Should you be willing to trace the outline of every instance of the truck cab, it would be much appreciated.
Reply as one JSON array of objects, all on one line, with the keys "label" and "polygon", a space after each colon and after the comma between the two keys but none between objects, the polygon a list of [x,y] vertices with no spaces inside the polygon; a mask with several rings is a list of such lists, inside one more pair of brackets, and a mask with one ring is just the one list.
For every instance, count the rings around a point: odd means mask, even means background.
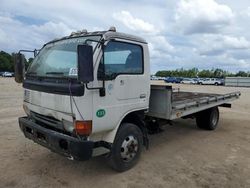
[{"label": "truck cab", "polygon": [[[146,133],[139,116],[143,116],[144,112],[148,110],[150,91],[150,84],[149,55],[147,43],[144,39],[130,35],[117,32],[113,29],[102,32],[85,32],[87,31],[73,33],[69,36],[56,40],[51,41],[44,45],[28,69],[23,80],[24,94],[24,100],[23,107],[28,117],[19,118],[19,122],[21,129],[27,137],[44,146],[56,152],[73,159],[84,160],[88,159],[93,156],[108,153],[111,149],[119,128],[121,128],[121,124],[128,123],[138,122],[140,128],[136,131],[142,132],[142,138],[139,140],[129,136],[124,144],[124,151],[133,146],[130,142],[136,143],[141,142],[146,143]],[[125,160],[132,160],[133,151],[130,158],[129,154],[124,154]],[[92,67],[83,63],[91,58]],[[78,78],[88,77],[87,81]]]}]

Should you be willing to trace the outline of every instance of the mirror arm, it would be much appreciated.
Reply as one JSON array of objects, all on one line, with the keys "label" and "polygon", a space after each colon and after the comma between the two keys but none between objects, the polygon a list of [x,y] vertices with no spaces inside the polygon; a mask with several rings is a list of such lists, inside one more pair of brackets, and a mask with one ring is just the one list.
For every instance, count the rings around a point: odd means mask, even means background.
[{"label": "mirror arm", "polygon": [[36,57],[40,50],[35,49],[33,50],[19,50],[18,54],[19,53],[20,54],[22,52],[30,52],[34,54],[34,57]]},{"label": "mirror arm", "polygon": [[90,88],[88,87],[88,83],[86,83],[86,88],[89,90],[95,90],[99,89],[100,93],[101,98],[102,97],[106,95],[105,90],[105,82],[103,78],[102,83],[102,87],[98,87]]},{"label": "mirror arm", "polygon": [[97,44],[94,49],[94,51],[93,49],[94,53],[98,45],[98,49],[101,44],[103,47],[104,43],[104,40],[102,39],[98,40],[90,39],[86,39],[84,43],[87,44],[87,42],[90,42],[88,41],[92,42],[96,42]]},{"label": "mirror arm", "polygon": [[92,90],[101,89],[105,88],[104,83],[103,81],[103,85],[104,86],[100,87],[89,88],[87,83],[86,82],[86,87],[88,90]]}]

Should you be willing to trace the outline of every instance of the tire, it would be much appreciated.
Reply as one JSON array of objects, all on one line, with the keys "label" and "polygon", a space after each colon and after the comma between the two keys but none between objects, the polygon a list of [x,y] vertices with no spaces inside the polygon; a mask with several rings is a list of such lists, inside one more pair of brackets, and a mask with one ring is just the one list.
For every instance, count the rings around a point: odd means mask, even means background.
[{"label": "tire", "polygon": [[112,147],[110,155],[108,158],[110,166],[115,170],[119,172],[123,172],[128,170],[135,166],[139,160],[141,154],[143,143],[143,137],[142,132],[139,127],[133,124],[129,123],[123,123],[119,129],[117,133],[113,144]]},{"label": "tire", "polygon": [[219,85],[216,81],[215,85],[218,86]]},{"label": "tire", "polygon": [[219,120],[219,112],[218,107],[213,107],[213,108],[206,110],[203,111],[197,114],[196,119],[196,123],[198,128],[206,130],[215,130],[217,128]]}]

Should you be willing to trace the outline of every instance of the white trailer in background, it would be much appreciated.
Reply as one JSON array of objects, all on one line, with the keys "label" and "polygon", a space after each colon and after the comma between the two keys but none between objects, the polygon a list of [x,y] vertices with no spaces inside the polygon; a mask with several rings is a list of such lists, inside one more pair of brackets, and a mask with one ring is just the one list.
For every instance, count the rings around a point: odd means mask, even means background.
[{"label": "white trailer in background", "polygon": [[240,87],[250,87],[250,77],[226,77],[225,80],[225,86]]}]

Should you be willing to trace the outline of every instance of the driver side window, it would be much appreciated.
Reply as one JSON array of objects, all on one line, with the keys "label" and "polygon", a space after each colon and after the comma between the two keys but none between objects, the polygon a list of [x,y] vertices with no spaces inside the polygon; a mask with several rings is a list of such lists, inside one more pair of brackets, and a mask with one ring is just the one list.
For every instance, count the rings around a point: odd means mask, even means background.
[{"label": "driver side window", "polygon": [[105,80],[110,80],[114,79],[117,75],[122,74],[142,74],[143,72],[143,56],[142,47],[138,45],[122,42],[110,41],[104,50],[104,56],[101,63],[100,64],[98,70],[98,78],[102,78],[101,73],[103,73],[103,67],[104,65],[105,73]]}]

